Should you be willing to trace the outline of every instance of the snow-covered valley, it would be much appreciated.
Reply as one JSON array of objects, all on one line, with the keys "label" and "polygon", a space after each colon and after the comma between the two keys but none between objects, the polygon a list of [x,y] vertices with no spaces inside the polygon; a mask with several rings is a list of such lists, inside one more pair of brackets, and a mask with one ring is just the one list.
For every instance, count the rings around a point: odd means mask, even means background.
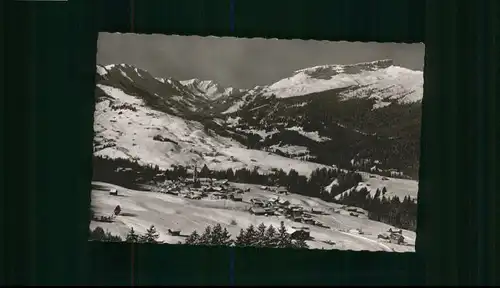
[{"label": "snow-covered valley", "polygon": [[[349,65],[325,65],[298,70],[290,77],[268,85],[247,89],[224,87],[210,80],[161,78],[127,64],[98,65],[96,73],[96,103],[94,117],[94,156],[113,166],[94,170],[105,174],[130,169],[116,164],[123,160],[135,163],[136,167],[155,167],[147,171],[131,171],[128,181],[138,185],[147,184],[144,189],[123,185],[121,181],[107,181],[108,175],[98,175],[92,194],[92,210],[95,214],[111,218],[104,222],[94,217],[89,225],[92,230],[99,227],[125,240],[131,228],[142,235],[153,225],[164,243],[182,243],[194,230],[201,235],[207,227],[219,224],[235,238],[241,230],[260,223],[277,228],[283,223],[290,233],[307,230],[310,237],[305,240],[310,249],[330,249],[409,252],[414,251],[418,186],[415,174],[418,170],[419,118],[423,78],[421,72],[395,66],[387,60]],[[220,185],[207,185],[195,188],[195,183],[187,184],[187,178],[196,180],[202,168],[219,178],[227,175],[230,186],[226,192]],[[180,191],[172,191],[162,186],[177,167],[186,167],[186,175],[176,175],[174,181],[186,186]],[[287,186],[285,194],[268,189],[256,182]],[[256,198],[268,203],[264,208],[253,202]],[[234,202],[235,190],[242,191],[240,200]],[[401,230],[402,235],[391,233],[401,227],[411,227]],[[121,212],[113,214],[115,208],[120,206]],[[294,205],[301,208],[298,217]],[[317,208],[324,213],[313,213]],[[402,210],[411,207],[411,212]],[[180,236],[171,231],[180,231]]]},{"label": "snow-covered valley", "polygon": [[[159,240],[165,243],[177,244],[184,241],[185,236],[196,230],[201,234],[207,226],[220,224],[225,228],[235,237],[241,229],[246,229],[251,223],[256,227],[261,223],[279,228],[281,220],[289,230],[299,227],[306,227],[310,230],[311,240],[306,240],[311,249],[326,249],[409,252],[415,252],[414,244],[416,237],[415,232],[404,230],[405,244],[400,245],[378,238],[379,233],[386,233],[390,228],[396,230],[395,227],[361,217],[350,216],[347,210],[340,205],[326,202],[316,199],[294,194],[279,197],[288,200],[291,204],[300,205],[307,211],[314,209],[320,209],[327,214],[314,216],[328,228],[302,223],[296,223],[282,216],[270,216],[252,215],[246,210],[251,206],[250,198],[269,199],[278,196],[274,193],[260,189],[257,185],[243,184],[231,184],[243,189],[250,188],[244,195],[242,203],[224,199],[218,200],[206,199],[196,200],[155,192],[137,191],[106,183],[95,183],[103,188],[92,190],[92,202],[93,210],[98,214],[109,214],[116,205],[120,205],[124,215],[118,215],[112,224],[95,221],[90,222],[91,229],[101,227],[113,234],[125,238],[131,227],[138,233],[144,233],[153,224],[160,235]],[[181,236],[173,236],[168,233],[168,229],[181,231]],[[120,196],[111,196],[108,189],[117,189]]]}]

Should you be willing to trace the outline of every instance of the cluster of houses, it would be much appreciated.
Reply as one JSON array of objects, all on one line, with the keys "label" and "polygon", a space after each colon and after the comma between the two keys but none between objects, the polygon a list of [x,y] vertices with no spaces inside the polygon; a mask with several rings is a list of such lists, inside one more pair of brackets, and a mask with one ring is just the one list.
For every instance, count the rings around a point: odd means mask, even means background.
[{"label": "cluster of houses", "polygon": [[367,211],[363,209],[358,207],[348,206],[345,205],[341,207],[342,209],[343,210],[348,212],[350,216],[357,217],[363,216],[367,217]]},{"label": "cluster of houses", "polygon": [[303,223],[317,226],[327,228],[329,228],[322,223],[313,218],[313,214],[321,215],[326,213],[321,210],[314,210],[316,209],[307,210],[299,205],[292,205],[287,199],[282,199],[278,196],[265,200],[256,198],[250,199],[251,207],[249,210],[252,214],[256,215],[271,216],[284,216],[289,219],[295,222]]},{"label": "cluster of houses", "polygon": [[[189,178],[178,181],[174,181],[168,180],[158,185],[156,192],[169,194],[190,199],[200,199],[204,198],[217,199],[229,199],[235,201],[243,201],[243,196],[245,192],[249,192],[249,187],[245,190],[230,185],[229,180],[221,180],[206,178],[195,179]],[[274,193],[276,196],[267,199],[253,198],[249,201],[250,206],[249,210],[250,214],[266,216],[283,216],[294,222],[307,224],[325,228],[330,228],[314,218],[314,215],[328,215],[327,212],[317,208],[307,209],[299,205],[292,204],[289,200],[279,197],[282,195],[287,195],[288,191],[284,188],[262,186],[261,189]],[[390,230],[385,233],[379,234],[377,238],[386,240],[392,243],[402,244],[406,243],[402,234],[402,230]],[[294,239],[310,239],[309,231],[309,227],[294,227],[289,231]],[[360,217],[368,212],[360,208],[343,205],[341,209],[333,212],[347,211],[350,216]],[[116,216],[120,214],[121,210],[119,204],[114,210],[112,214],[108,216],[92,216],[93,221],[106,222],[113,222]],[[118,189],[110,189],[108,193],[112,196],[119,196]],[[180,230],[169,230],[168,233],[174,236],[180,235]],[[356,234],[363,234],[360,229]],[[348,231],[352,233],[357,231]]]},{"label": "cluster of houses", "polygon": [[402,245],[406,244],[405,239],[402,232],[402,229],[396,230],[392,230],[392,228],[388,228],[390,229],[386,232],[388,233],[382,233],[377,236],[378,239],[381,239],[386,240],[391,243],[396,243],[394,244]]},{"label": "cluster of houses", "polygon": [[165,182],[158,185],[157,192],[169,194],[186,198],[198,200],[203,198],[218,199],[229,199],[235,201],[243,201],[244,190],[231,186],[228,180],[220,180],[209,178],[201,178],[195,179],[191,178],[187,178],[177,181],[166,180]]}]

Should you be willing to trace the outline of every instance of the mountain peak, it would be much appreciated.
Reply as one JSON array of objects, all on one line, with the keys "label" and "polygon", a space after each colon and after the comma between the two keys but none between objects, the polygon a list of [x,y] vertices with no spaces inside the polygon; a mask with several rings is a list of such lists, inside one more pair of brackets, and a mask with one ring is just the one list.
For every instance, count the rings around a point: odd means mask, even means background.
[{"label": "mountain peak", "polygon": [[202,80],[195,78],[192,79],[180,81],[181,84],[190,90],[193,94],[204,97],[210,100],[214,100],[223,96],[229,96],[240,92],[242,90],[230,87],[228,88],[223,87],[219,84],[214,81],[210,80]]},{"label": "mountain peak", "polygon": [[374,71],[388,68],[393,66],[393,59],[384,59],[368,62],[363,62],[352,64],[336,64],[322,65],[305,68],[295,71],[294,75],[301,73],[305,74],[311,77],[319,79],[328,79],[338,74],[355,74],[360,73],[366,71]]},{"label": "mountain peak", "polygon": [[[413,102],[422,99],[423,76],[421,72],[393,65],[393,61],[388,59],[374,61],[343,65],[325,65],[310,67],[295,71],[292,76],[286,78],[274,83],[266,88],[264,95],[268,96],[273,95],[279,98],[283,98],[294,97],[336,89],[351,87],[364,87],[372,92],[377,91],[383,94],[379,98],[385,98],[389,97],[394,100],[405,102]],[[372,93],[365,92],[361,93],[355,93],[352,95],[341,95],[345,98],[362,95],[364,97]]]}]

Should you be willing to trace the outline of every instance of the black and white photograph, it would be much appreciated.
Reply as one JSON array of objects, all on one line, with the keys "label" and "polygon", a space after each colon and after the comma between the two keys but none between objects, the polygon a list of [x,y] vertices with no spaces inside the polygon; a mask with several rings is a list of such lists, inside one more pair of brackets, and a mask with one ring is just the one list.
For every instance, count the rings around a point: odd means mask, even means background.
[{"label": "black and white photograph", "polygon": [[268,39],[260,38],[212,37],[147,34],[100,33],[97,45],[93,154],[93,169],[89,226],[89,241],[125,242],[189,245],[401,252],[415,252],[422,102],[425,44]]}]

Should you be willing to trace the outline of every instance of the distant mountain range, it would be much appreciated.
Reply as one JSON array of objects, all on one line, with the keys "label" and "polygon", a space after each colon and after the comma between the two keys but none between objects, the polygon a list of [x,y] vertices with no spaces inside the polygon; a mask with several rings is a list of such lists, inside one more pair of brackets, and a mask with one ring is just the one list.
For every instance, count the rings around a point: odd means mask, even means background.
[{"label": "distant mountain range", "polygon": [[275,169],[289,170],[293,168],[302,174],[308,174],[313,168],[333,166],[369,171],[380,174],[403,175],[416,179],[419,165],[421,104],[423,92],[423,73],[396,66],[389,59],[372,62],[344,65],[326,65],[307,68],[296,71],[289,77],[266,86],[258,86],[251,89],[224,87],[211,80],[194,79],[181,81],[173,78],[156,78],[146,71],[127,64],[117,64],[97,67],[96,74],[95,151],[97,155],[135,159],[143,163],[154,164],[167,168],[173,165],[207,165],[210,169],[247,168],[268,171]]}]

